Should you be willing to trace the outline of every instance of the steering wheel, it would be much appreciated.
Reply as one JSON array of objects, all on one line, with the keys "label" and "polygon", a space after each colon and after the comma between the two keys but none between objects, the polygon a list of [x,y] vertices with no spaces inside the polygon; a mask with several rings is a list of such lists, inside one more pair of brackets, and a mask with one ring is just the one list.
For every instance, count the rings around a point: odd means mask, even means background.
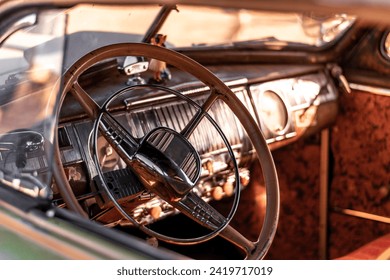
[{"label": "steering wheel", "polygon": [[[202,237],[184,240],[161,235],[138,223],[123,209],[105,183],[103,185],[110,199],[121,214],[146,233],[159,239],[176,244],[193,244],[208,240],[218,235],[244,250],[247,259],[262,259],[267,252],[273,240],[277,227],[279,211],[279,189],[276,171],[272,157],[262,133],[246,107],[241,102],[237,96],[218,78],[207,69],[198,63],[184,55],[169,49],[142,43],[122,43],[100,48],[89,53],[77,61],[64,75],[64,83],[60,105],[68,92],[72,93],[84,110],[94,120],[94,130],[93,145],[96,146],[98,130],[136,176],[145,189],[159,197],[199,224],[211,230],[211,232]],[[210,88],[210,94],[204,103],[200,105],[176,91],[170,89],[166,90],[189,103],[197,108],[197,112],[179,133],[169,128],[159,127],[151,131],[140,139],[135,138],[112,116],[107,108],[114,98],[123,93],[120,91],[110,97],[102,106],[98,105],[82,87],[79,82],[80,76],[90,67],[103,60],[123,56],[147,57],[162,61],[192,75]],[[227,218],[222,215],[193,191],[201,171],[200,159],[198,153],[188,140],[190,135],[204,118],[209,120],[221,136],[233,161],[234,170],[237,178],[238,167],[234,159],[234,154],[225,136],[218,126],[208,113],[213,104],[219,100],[223,101],[231,110],[241,123],[252,143],[262,168],[267,197],[264,222],[256,241],[251,241],[229,225],[239,202],[239,179],[236,186],[233,206]],[[54,172],[55,178],[65,202],[69,208],[85,216],[72,191],[62,169],[57,168]],[[180,147],[181,153],[175,153],[173,148],[166,152],[169,143],[174,143],[174,147]],[[59,148],[57,143],[55,153],[58,164],[60,166]],[[100,180],[105,181],[101,169],[97,167]],[[167,145],[155,139],[171,139]],[[94,162],[99,165],[96,147],[95,147]]]}]

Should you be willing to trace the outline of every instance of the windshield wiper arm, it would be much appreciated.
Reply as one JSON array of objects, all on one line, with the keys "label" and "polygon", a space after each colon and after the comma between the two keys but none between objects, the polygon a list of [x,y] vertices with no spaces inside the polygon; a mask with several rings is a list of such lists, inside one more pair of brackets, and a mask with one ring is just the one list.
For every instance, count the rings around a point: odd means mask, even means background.
[{"label": "windshield wiper arm", "polygon": [[270,49],[280,49],[288,47],[289,48],[293,47],[294,48],[306,48],[311,47],[313,46],[303,43],[289,41],[281,40],[275,37],[271,36],[270,37],[266,37],[258,39],[244,41],[240,41],[234,42],[232,44],[233,46],[238,48],[255,49],[262,47]]},{"label": "windshield wiper arm", "polygon": [[157,33],[160,29],[171,12],[173,10],[174,10],[178,11],[177,6],[174,4],[165,4],[167,5],[163,5],[159,12],[150,26],[147,31],[142,41],[144,43],[149,43],[151,40]]},{"label": "windshield wiper arm", "polygon": [[236,41],[232,43],[236,46],[244,45],[246,46],[251,45],[255,45],[262,44],[266,42],[273,42],[280,41],[273,36],[267,36],[269,37],[264,37],[256,39],[241,41]]}]

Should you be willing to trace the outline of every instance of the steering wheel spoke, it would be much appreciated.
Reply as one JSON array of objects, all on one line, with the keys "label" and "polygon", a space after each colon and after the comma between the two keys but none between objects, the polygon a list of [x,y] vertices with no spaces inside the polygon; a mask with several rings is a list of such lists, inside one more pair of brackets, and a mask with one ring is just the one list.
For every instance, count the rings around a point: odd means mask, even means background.
[{"label": "steering wheel spoke", "polygon": [[201,225],[210,229],[215,230],[221,227],[224,227],[228,220],[210,205],[197,195],[193,192],[189,192],[184,198],[177,202],[173,203],[173,206],[180,210],[184,214]]},{"label": "steering wheel spoke", "polygon": [[117,153],[118,151],[127,164],[129,161],[139,147],[138,141],[111,115],[109,111],[106,110],[105,106],[99,106],[89,94],[82,88],[77,79],[73,84],[73,85],[70,91],[79,103],[90,118],[95,119],[100,118],[99,125],[98,129],[103,135],[111,146],[116,147]]},{"label": "steering wheel spoke", "polygon": [[138,141],[129,133],[127,131],[109,112],[105,111],[100,114],[99,131],[103,134],[107,141],[120,155],[124,161],[128,164],[131,162],[131,159],[136,152],[140,145]]},{"label": "steering wheel spoke", "polygon": [[96,118],[101,110],[100,106],[93,100],[90,96],[80,85],[77,79],[73,84],[70,90],[72,94],[83,108],[90,118]]},{"label": "steering wheel spoke", "polygon": [[179,210],[184,214],[201,225],[211,230],[215,230],[221,227],[223,228],[219,233],[220,236],[244,250],[247,255],[255,249],[255,243],[249,240],[245,237],[239,232],[231,226],[227,224],[228,220],[214,208],[193,192],[191,192],[184,198],[178,202],[177,202],[172,205]]},{"label": "steering wheel spoke", "polygon": [[212,89],[210,95],[206,100],[201,107],[188,123],[181,132],[182,135],[188,139],[192,133],[200,123],[203,119],[206,114],[218,98],[218,95],[216,94],[214,89]]},{"label": "steering wheel spoke", "polygon": [[234,228],[232,226],[228,225],[226,228],[221,231],[219,235],[225,239],[239,247],[245,251],[246,257],[250,257],[253,252],[256,248],[256,243],[251,241],[245,237],[239,232]]}]

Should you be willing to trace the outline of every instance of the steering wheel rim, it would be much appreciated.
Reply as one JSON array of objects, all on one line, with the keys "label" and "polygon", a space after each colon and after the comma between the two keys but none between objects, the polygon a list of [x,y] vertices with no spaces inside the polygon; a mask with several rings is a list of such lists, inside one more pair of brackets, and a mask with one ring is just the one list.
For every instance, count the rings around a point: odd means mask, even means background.
[{"label": "steering wheel rim", "polygon": [[[225,84],[206,68],[188,57],[172,50],[142,43],[121,43],[100,48],[89,53],[77,61],[64,75],[64,84],[60,104],[63,101],[67,92],[84,92],[78,81],[82,73],[97,62],[110,58],[124,56],[136,56],[153,58],[158,60],[162,60],[175,67],[190,74],[209,87],[211,91],[215,93],[215,99],[210,106],[217,100],[222,100],[239,120],[251,141],[262,169],[265,184],[267,205],[263,225],[259,234],[257,241],[253,242],[248,240],[244,237],[245,241],[251,244],[251,249],[246,248],[246,259],[263,259],[273,240],[277,226],[279,214],[279,187],[276,170],[271,154],[265,139],[259,127],[247,109],[233,92]],[[78,99],[78,94],[74,94],[88,115],[95,116],[99,113],[91,100]],[[236,241],[236,231],[229,226],[225,229],[220,233],[231,242],[242,248],[246,246],[242,244],[236,244],[242,241]],[[58,144],[56,147],[56,154],[58,159],[59,151]]]}]

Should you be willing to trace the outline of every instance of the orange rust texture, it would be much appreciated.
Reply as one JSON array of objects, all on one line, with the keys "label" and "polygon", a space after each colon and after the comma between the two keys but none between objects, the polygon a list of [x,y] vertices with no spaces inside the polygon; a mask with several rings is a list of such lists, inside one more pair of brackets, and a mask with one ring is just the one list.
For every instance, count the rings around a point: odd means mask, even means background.
[{"label": "orange rust texture", "polygon": [[278,173],[280,185],[280,198],[281,200],[279,226],[274,241],[266,258],[269,259],[318,259],[318,249],[319,239],[318,235],[319,219],[318,211],[319,207],[319,180],[320,148],[318,136],[314,136],[306,139],[302,139],[295,143],[284,148],[274,151],[273,154]]},{"label": "orange rust texture", "polygon": [[[329,202],[330,208],[335,207],[347,208],[390,217],[390,97],[355,92],[348,96],[340,96],[340,112],[335,124],[331,129],[331,154]],[[271,259],[319,259],[319,181],[320,147],[319,135],[314,135],[273,152],[280,182],[281,196],[281,208],[279,226],[274,242],[266,258]],[[390,225],[347,216],[331,212],[329,218],[329,258],[334,259],[349,253],[371,241],[390,232]]]},{"label": "orange rust texture", "polygon": [[[361,92],[355,92],[350,96],[341,97],[340,115],[336,124],[332,129],[332,135],[331,144],[334,158],[333,177],[330,196],[331,206],[356,210],[384,216],[390,217],[390,98]],[[335,213],[330,215],[330,258],[338,258],[375,239],[390,232],[390,225],[341,215]]]}]

